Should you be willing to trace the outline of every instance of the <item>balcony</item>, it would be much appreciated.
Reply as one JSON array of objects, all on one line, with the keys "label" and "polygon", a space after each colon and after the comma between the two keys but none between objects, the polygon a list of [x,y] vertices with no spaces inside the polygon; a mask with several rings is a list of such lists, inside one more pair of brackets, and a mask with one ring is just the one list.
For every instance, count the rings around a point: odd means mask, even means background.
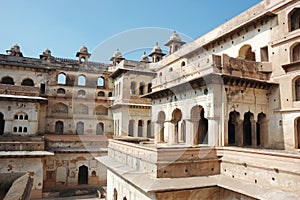
[{"label": "balcony", "polygon": [[261,81],[268,81],[270,74],[272,71],[272,63],[266,62],[258,62],[237,58],[232,58],[225,54],[221,56],[215,55],[210,55],[187,63],[187,65],[178,69],[174,69],[174,71],[168,72],[165,71],[158,72],[158,77],[153,80],[153,86],[152,88],[154,92],[160,90],[182,84],[194,80],[204,77],[210,74],[217,74],[243,78],[253,79]]},{"label": "balcony", "polygon": [[40,96],[40,89],[39,87],[25,86],[19,86],[4,84],[0,84],[0,94],[12,95],[27,96],[32,96],[36,97]]}]

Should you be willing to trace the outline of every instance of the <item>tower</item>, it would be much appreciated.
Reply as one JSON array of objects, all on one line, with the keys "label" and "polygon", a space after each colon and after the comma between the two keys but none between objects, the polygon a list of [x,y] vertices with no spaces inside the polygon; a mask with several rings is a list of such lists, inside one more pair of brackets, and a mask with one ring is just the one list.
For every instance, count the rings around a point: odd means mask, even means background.
[{"label": "tower", "polygon": [[158,46],[158,41],[154,47],[153,46],[152,52],[148,55],[152,57],[152,61],[153,63],[155,62],[159,62],[159,61],[163,59],[161,58],[165,55],[167,55],[163,53],[161,48]]},{"label": "tower", "polygon": [[110,60],[111,61],[112,61],[114,66],[115,66],[121,62],[121,61],[125,59],[123,58],[121,53],[118,48],[114,53]]},{"label": "tower", "polygon": [[88,51],[87,47],[83,45],[83,46],[80,47],[80,51],[76,53],[76,57],[80,58],[79,59],[79,63],[84,63],[88,62],[88,59],[91,55]]},{"label": "tower", "polygon": [[180,37],[176,31],[174,31],[172,35],[171,34],[169,41],[164,45],[169,47],[169,51],[168,53],[169,55],[175,52],[180,48],[181,48],[182,45],[186,43],[182,41]]},{"label": "tower", "polygon": [[20,57],[23,57],[23,55],[21,51],[20,52],[20,47],[16,44],[14,45],[9,49],[11,50],[6,50],[6,51],[8,54],[9,55]]}]

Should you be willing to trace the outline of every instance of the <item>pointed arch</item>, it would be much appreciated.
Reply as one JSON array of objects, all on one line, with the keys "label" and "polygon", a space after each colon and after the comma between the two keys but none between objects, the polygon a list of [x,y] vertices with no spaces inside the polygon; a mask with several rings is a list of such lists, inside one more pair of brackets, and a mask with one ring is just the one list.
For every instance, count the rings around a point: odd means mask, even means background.
[{"label": "pointed arch", "polygon": [[236,145],[237,140],[237,136],[239,128],[240,114],[240,113],[234,110],[235,111],[233,111],[229,113],[228,128],[228,144],[231,145]]},{"label": "pointed arch", "polygon": [[100,122],[97,124],[96,131],[96,135],[104,135],[104,123]]},{"label": "pointed arch", "polygon": [[78,185],[83,184],[88,184],[88,167],[84,165],[83,165],[79,167],[78,178]]},{"label": "pointed arch", "polygon": [[254,114],[249,111],[244,114],[243,128],[244,136],[244,145],[247,146],[251,146],[252,144],[252,131],[253,133],[252,126],[253,128],[252,124],[254,120]]},{"label": "pointed arch", "polygon": [[166,118],[166,116],[164,112],[162,111],[161,110],[158,114],[157,118],[157,122],[159,126],[159,136],[158,141],[160,142],[164,142],[164,129],[165,129],[164,125]]},{"label": "pointed arch", "polygon": [[52,111],[52,113],[62,113],[67,114],[68,112],[68,106],[63,103],[58,103],[54,105]]},{"label": "pointed arch", "polygon": [[98,77],[97,82],[97,86],[100,87],[104,87],[105,85],[105,78],[101,76],[102,77]]}]

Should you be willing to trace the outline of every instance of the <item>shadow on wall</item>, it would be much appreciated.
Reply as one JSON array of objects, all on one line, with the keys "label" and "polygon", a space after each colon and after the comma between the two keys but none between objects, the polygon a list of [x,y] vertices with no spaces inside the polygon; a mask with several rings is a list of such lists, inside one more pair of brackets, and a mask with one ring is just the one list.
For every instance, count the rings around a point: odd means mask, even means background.
[{"label": "shadow on wall", "polygon": [[30,195],[32,187],[33,181],[33,179],[26,173],[1,173],[0,176],[0,199],[6,200],[17,199],[22,200],[26,200],[30,199]]}]

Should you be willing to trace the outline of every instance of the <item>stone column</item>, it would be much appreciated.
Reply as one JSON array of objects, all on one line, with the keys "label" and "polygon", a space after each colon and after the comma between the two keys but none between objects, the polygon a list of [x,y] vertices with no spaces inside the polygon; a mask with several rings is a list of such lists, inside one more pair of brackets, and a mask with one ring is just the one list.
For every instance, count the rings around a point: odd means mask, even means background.
[{"label": "stone column", "polygon": [[208,118],[208,145],[211,146],[219,146],[219,119],[214,118],[210,118],[209,120]]},{"label": "stone column", "polygon": [[252,142],[251,140],[252,146],[253,147],[257,147],[257,137],[256,130],[257,132],[256,127],[256,121],[253,119],[251,119],[251,136]]},{"label": "stone column", "polygon": [[235,132],[236,144],[239,146],[243,146],[244,138],[243,140],[244,136],[243,125],[243,121],[239,119],[237,122],[237,126],[235,128]]},{"label": "stone column", "polygon": [[[167,122],[165,122],[165,124],[166,128],[165,128],[168,132],[168,142],[170,145],[177,144],[178,142],[178,132],[176,135],[175,130],[175,124],[169,121]],[[177,136],[177,140],[176,138]]]}]

